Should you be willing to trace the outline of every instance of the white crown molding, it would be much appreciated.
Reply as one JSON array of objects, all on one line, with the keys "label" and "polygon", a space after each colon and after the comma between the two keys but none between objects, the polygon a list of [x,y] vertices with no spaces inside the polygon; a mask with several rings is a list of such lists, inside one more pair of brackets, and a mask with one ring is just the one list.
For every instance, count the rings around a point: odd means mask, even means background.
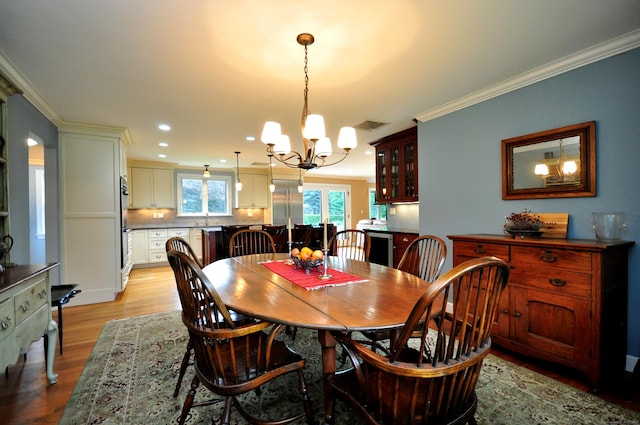
[{"label": "white crown molding", "polygon": [[39,93],[31,83],[5,55],[1,50],[0,52],[0,71],[6,75],[22,93],[27,100],[47,118],[57,126],[58,126],[62,123],[62,119]]},{"label": "white crown molding", "polygon": [[630,50],[640,47],[640,30],[636,30],[624,35],[580,51],[576,53],[501,82],[426,111],[415,117],[421,122],[425,122],[451,113],[485,101],[549,78]]}]

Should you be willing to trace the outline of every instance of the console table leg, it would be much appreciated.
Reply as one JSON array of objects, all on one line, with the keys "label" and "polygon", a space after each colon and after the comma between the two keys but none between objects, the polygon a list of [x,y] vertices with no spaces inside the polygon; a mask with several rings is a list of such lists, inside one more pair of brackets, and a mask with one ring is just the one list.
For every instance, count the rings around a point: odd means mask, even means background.
[{"label": "console table leg", "polygon": [[58,379],[58,375],[53,372],[53,364],[55,356],[55,352],[57,335],[57,325],[54,320],[50,320],[49,325],[47,331],[48,344],[47,348],[46,363],[46,371],[47,377],[49,384],[55,384]]}]

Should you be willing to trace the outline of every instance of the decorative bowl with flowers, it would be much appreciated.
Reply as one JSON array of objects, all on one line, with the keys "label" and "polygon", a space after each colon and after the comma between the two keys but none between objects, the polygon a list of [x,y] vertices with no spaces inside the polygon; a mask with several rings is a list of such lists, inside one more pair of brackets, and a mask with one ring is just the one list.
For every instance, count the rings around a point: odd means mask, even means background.
[{"label": "decorative bowl with flowers", "polygon": [[505,217],[504,231],[514,237],[519,236],[520,238],[531,237],[538,237],[542,234],[541,230],[543,223],[539,215],[527,209],[523,209],[521,212],[517,213],[514,212]]},{"label": "decorative bowl with flowers", "polygon": [[290,256],[294,264],[294,268],[299,269],[304,269],[306,274],[310,274],[311,269],[316,269],[323,264],[324,255],[321,250],[313,250],[308,247],[304,247],[300,249],[296,248],[291,250]]}]

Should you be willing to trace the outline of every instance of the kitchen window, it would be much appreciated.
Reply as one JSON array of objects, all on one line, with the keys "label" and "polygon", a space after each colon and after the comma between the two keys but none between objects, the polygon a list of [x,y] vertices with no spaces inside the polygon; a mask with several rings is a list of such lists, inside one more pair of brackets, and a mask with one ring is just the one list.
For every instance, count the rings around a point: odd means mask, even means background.
[{"label": "kitchen window", "polygon": [[226,216],[231,215],[232,196],[231,185],[233,176],[232,173],[211,173],[210,177],[206,178],[199,174],[178,173],[178,191],[177,196],[179,209],[178,216]]},{"label": "kitchen window", "polygon": [[376,204],[376,195],[375,188],[369,188],[369,208],[370,218],[378,220],[387,220],[387,204]]}]

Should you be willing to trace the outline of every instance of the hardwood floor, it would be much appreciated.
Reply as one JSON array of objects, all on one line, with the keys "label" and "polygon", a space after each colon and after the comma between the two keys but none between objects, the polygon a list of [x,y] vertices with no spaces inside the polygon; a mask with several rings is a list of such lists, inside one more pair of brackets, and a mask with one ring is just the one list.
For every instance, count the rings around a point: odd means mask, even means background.
[{"label": "hardwood floor", "polygon": [[[44,353],[42,339],[31,346],[26,361],[22,359],[8,369],[8,376],[0,376],[0,423],[5,425],[22,424],[57,424],[63,412],[64,408],[106,322],[115,319],[179,310],[180,305],[176,291],[173,274],[168,266],[157,268],[137,269],[132,272],[126,291],[115,302],[80,306],[73,306],[73,299],[64,309],[64,351],[61,356],[57,350],[53,369],[59,376],[58,384],[48,385],[44,371]],[[519,357],[495,348],[493,353],[584,390],[588,390],[588,385],[582,377],[569,370]],[[624,401],[625,383],[621,383],[619,391],[599,394],[603,398],[628,408],[640,411],[640,388],[636,387],[632,401]],[[58,316],[54,310],[54,320]]]}]

